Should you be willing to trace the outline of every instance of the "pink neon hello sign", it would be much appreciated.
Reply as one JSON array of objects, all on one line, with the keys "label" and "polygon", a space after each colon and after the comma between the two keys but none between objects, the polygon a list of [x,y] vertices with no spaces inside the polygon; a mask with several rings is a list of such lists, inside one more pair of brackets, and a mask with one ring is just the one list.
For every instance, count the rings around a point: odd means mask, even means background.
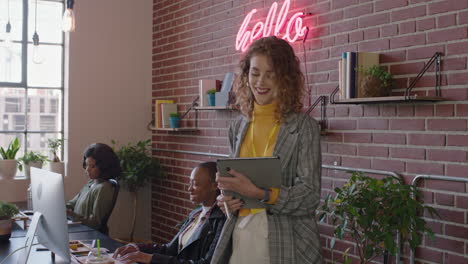
[{"label": "pink neon hello sign", "polygon": [[[257,9],[252,9],[245,17],[237,34],[236,38],[235,49],[244,52],[253,41],[259,38],[273,35],[278,36],[286,26],[284,34],[282,38],[290,42],[290,43],[295,42],[298,38],[306,35],[309,27],[303,26],[303,20],[304,12],[298,12],[292,15],[286,25],[286,18],[290,5],[290,0],[285,0],[277,16],[278,3],[274,2],[270,7],[269,11],[265,20],[265,22],[257,22],[251,30],[247,30],[247,27],[251,20],[253,15],[257,12]],[[276,22],[272,35],[273,24],[276,16]]]}]

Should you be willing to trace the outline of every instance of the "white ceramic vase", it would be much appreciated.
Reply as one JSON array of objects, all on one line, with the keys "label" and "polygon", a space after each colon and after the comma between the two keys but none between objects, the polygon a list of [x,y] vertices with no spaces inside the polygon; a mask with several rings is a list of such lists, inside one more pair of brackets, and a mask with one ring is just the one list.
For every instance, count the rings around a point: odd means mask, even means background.
[{"label": "white ceramic vase", "polygon": [[28,164],[26,164],[24,165],[25,173],[26,178],[30,178],[30,169],[31,167],[40,168],[38,169],[42,168],[43,164],[43,162],[41,161],[34,161],[36,162],[31,162]]},{"label": "white ceramic vase", "polygon": [[10,180],[15,178],[17,171],[17,164],[18,166],[17,160],[0,160],[0,179],[10,179]]},{"label": "white ceramic vase", "polygon": [[65,166],[64,162],[50,162],[49,165],[49,170],[53,172],[61,174],[64,178],[65,174]]}]

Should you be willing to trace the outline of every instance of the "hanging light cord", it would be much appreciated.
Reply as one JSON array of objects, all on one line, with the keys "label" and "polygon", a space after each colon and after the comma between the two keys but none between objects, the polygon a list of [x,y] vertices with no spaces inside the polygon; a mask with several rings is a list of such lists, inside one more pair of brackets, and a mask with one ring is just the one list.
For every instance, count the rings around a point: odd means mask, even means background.
[{"label": "hanging light cord", "polygon": [[7,8],[8,20],[8,24],[10,21],[10,0],[8,0],[7,3]]},{"label": "hanging light cord", "polygon": [[35,31],[33,35],[33,44],[34,46],[38,46],[39,44],[39,35],[37,33],[37,0],[35,2]]},{"label": "hanging light cord", "polygon": [[37,32],[37,0],[35,2],[35,32]]},{"label": "hanging light cord", "polygon": [[10,0],[8,0],[7,3],[7,8],[8,20],[6,26],[6,33],[10,33],[11,31],[10,16]]}]

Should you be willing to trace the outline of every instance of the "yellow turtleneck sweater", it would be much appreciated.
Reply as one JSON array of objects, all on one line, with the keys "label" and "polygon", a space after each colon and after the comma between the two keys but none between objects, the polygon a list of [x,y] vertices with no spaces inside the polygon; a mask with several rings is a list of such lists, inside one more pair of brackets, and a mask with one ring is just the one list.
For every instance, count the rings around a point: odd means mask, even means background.
[{"label": "yellow turtleneck sweater", "polygon": [[[259,105],[254,102],[254,107],[252,119],[250,123],[241,146],[239,155],[242,157],[263,157],[272,156],[276,142],[277,137],[279,130],[279,125],[275,116],[275,110],[277,106],[276,102],[266,105]],[[275,204],[279,194],[279,188],[270,188],[271,194],[268,204]],[[238,212],[240,216],[245,216],[251,213],[254,214],[265,209],[242,209]]]}]

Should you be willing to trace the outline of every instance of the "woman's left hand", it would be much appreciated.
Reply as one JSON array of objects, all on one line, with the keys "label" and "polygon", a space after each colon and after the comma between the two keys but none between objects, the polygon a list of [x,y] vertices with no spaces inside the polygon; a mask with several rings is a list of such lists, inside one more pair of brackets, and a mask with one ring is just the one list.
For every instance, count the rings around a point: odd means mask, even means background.
[{"label": "woman's left hand", "polygon": [[218,172],[216,175],[216,180],[218,183],[218,188],[221,190],[227,190],[236,192],[240,194],[251,198],[260,199],[264,198],[264,191],[256,186],[256,185],[252,183],[250,179],[241,173],[233,169],[231,169],[227,172],[234,177],[221,177]]}]

